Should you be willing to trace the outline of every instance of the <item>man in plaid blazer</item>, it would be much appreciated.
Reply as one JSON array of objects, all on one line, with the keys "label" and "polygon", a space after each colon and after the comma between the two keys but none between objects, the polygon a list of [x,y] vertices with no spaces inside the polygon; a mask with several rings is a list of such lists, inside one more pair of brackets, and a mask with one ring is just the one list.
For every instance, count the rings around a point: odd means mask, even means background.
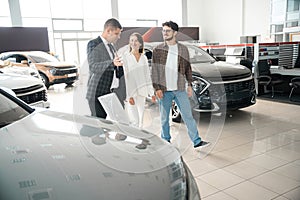
[{"label": "man in plaid blazer", "polygon": [[[119,78],[120,80],[119,85],[125,88],[124,84],[121,84],[121,80],[120,78],[124,79],[122,76],[122,62],[118,56],[115,53],[111,45],[117,41],[120,37],[122,27],[118,20],[111,18],[106,21],[104,25],[104,29],[101,35],[94,39],[90,41],[87,46],[87,53],[89,68],[89,75],[87,92],[86,96],[91,111],[91,115],[102,118],[106,118],[107,115],[104,109],[98,100],[98,97],[112,92],[113,88],[113,79]],[[117,94],[117,95],[122,103],[124,98]],[[115,78],[114,73],[116,73],[116,77]],[[123,90],[120,87],[119,90]]]}]

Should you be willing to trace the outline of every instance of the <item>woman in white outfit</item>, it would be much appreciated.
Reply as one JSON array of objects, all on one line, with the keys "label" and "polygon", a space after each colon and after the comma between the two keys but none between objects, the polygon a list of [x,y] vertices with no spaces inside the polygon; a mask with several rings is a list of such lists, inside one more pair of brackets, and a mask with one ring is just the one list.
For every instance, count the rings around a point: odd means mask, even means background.
[{"label": "woman in white outfit", "polygon": [[143,118],[145,107],[145,101],[147,96],[150,95],[154,98],[154,91],[152,85],[147,57],[144,54],[144,43],[141,34],[137,33],[130,34],[129,43],[129,51],[124,52],[123,57],[123,63],[124,71],[126,86],[126,92],[127,94],[125,102],[125,109],[127,110],[129,119],[131,124],[132,125],[137,127],[142,128],[143,124]]}]

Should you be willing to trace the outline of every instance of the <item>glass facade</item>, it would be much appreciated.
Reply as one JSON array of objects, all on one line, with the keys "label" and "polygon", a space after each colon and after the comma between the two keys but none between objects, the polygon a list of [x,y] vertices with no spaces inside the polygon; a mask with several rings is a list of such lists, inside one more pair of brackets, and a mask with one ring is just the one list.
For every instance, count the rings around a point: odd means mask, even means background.
[{"label": "glass facade", "polygon": [[0,0],[0,26],[9,27],[12,25],[11,20],[9,5],[8,0]]},{"label": "glass facade", "polygon": [[271,33],[271,38],[276,42],[287,42],[291,40],[291,35],[295,33],[300,32],[300,14],[299,10],[300,0],[271,0],[271,22],[270,27]]},{"label": "glass facade", "polygon": [[[107,19],[113,17],[113,13],[117,13],[117,16],[123,27],[129,26],[138,27],[144,27],[161,26],[161,22],[172,19],[177,22],[181,27],[182,21],[182,0],[152,0],[150,4],[144,0],[133,0],[129,1],[125,0],[70,0],[19,0],[20,7],[22,27],[47,27],[49,35],[49,39],[50,51],[56,53],[61,60],[71,61],[79,64],[83,63],[86,56],[86,45],[89,40],[96,37],[101,33],[104,24]],[[17,1],[9,0],[0,0],[1,7],[0,12],[0,26],[14,26],[11,21],[11,16],[9,10],[9,3],[13,4]],[[145,12],[144,5],[146,5],[149,12]],[[171,5],[173,9],[165,9]],[[142,9],[137,9],[140,5]]]},{"label": "glass facade", "polygon": [[163,22],[171,19],[177,22],[180,27],[182,24],[182,0],[151,0],[151,2],[142,0],[129,0],[131,1],[123,0],[118,0],[118,4],[119,18],[122,22],[122,26],[145,27],[160,26]]}]

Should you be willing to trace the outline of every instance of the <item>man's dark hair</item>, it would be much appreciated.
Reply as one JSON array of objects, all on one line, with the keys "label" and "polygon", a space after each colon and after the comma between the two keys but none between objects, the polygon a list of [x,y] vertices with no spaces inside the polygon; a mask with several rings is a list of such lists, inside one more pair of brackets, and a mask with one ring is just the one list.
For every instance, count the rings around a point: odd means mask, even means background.
[{"label": "man's dark hair", "polygon": [[166,22],[165,22],[161,25],[163,26],[167,26],[171,28],[172,30],[177,31],[178,31],[179,28],[178,27],[177,23],[176,23],[172,21],[168,21]]},{"label": "man's dark hair", "polygon": [[105,30],[107,27],[110,27],[122,29],[122,27],[120,23],[117,19],[113,18],[109,19],[105,22],[104,27]]}]

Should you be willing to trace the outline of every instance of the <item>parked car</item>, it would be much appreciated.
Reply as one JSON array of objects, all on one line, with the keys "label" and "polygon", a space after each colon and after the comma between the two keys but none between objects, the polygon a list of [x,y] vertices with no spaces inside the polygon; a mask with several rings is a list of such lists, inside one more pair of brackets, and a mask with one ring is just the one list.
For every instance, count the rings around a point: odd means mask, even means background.
[{"label": "parked car", "polygon": [[124,200],[141,199],[145,200],[160,199],[185,200],[199,200],[200,197],[196,183],[189,169],[182,159],[178,150],[157,136],[149,132],[99,118],[56,112],[46,109],[35,109],[22,102],[0,88],[0,149],[1,164],[0,171],[0,199],[18,200],[39,199],[61,199],[65,200],[100,199],[120,199]]},{"label": "parked car", "polygon": [[[193,78],[192,87],[194,92],[190,102],[194,111],[201,112],[223,112],[227,110],[235,110],[250,106],[256,103],[256,97],[254,79],[251,71],[244,66],[237,64],[232,64],[221,61],[218,61],[201,48],[189,43],[183,42],[188,48],[189,52]],[[145,53],[149,61],[151,68],[152,49],[157,46],[157,43],[145,43]],[[172,109],[172,120],[180,123],[181,119],[180,111],[174,102]]]},{"label": "parked car", "polygon": [[0,54],[0,60],[9,60],[12,62],[21,63],[22,61],[26,61],[30,64],[34,64],[38,70],[42,79],[43,79],[44,83],[47,88],[51,85],[61,83],[66,83],[67,85],[71,85],[79,78],[78,67],[74,64],[65,62],[61,62],[55,57],[45,52],[39,51],[14,51],[10,52],[5,52]]},{"label": "parked car", "polygon": [[46,87],[41,79],[26,75],[15,74],[11,73],[4,73],[0,71],[0,86],[8,88],[12,90],[18,98],[31,105],[32,106],[47,108],[51,107],[49,101],[48,103],[47,91]]},{"label": "parked car", "polygon": [[31,64],[31,66],[27,61],[23,61],[20,63],[15,63],[8,61],[10,60],[6,60],[4,61],[0,60],[0,72],[7,74],[12,74],[10,73],[16,74],[33,76],[33,77],[41,79],[41,77],[38,71],[35,66],[36,65]]}]

